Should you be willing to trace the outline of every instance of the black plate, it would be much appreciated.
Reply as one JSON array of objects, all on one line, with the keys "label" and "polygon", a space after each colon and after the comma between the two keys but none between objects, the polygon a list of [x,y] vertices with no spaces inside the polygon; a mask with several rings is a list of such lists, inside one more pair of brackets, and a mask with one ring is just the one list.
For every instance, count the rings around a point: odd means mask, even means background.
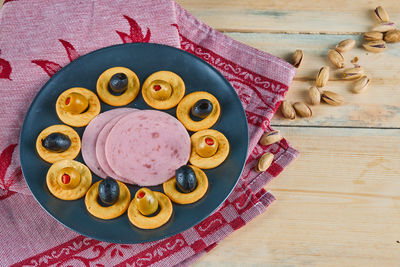
[{"label": "black plate", "polygon": [[[202,60],[184,51],[172,47],[155,44],[136,43],[112,46],[95,51],[79,58],[63,68],[46,83],[36,96],[25,118],[20,137],[20,157],[23,174],[32,193],[43,208],[57,220],[74,231],[89,237],[103,241],[119,243],[139,243],[158,240],[181,232],[195,225],[204,219],[220,206],[234,188],[240,176],[246,159],[248,144],[248,129],[246,117],[240,101],[235,91],[226,79],[214,68]],[[109,220],[101,220],[90,215],[86,210],[83,198],[75,201],[66,201],[60,200],[51,195],[47,188],[45,180],[46,174],[50,165],[39,158],[36,152],[35,143],[38,134],[45,128],[52,125],[62,123],[58,118],[55,111],[56,98],[64,91],[72,87],[84,87],[96,92],[96,82],[100,74],[107,69],[116,66],[123,66],[132,70],[138,75],[141,85],[149,75],[160,70],[168,70],[176,73],[181,76],[186,85],[186,94],[199,90],[211,92],[219,101],[221,106],[221,118],[213,128],[218,130],[225,134],[231,145],[231,151],[226,161],[217,168],[205,171],[209,180],[209,190],[201,200],[193,204],[187,205],[180,205],[174,204],[174,213],[169,222],[160,228],[152,230],[142,230],[135,227],[130,223],[126,214],[115,219]],[[152,109],[144,101],[140,92],[138,97],[127,106],[142,109]],[[114,108],[102,102],[101,107],[102,112]],[[132,196],[138,190],[139,186],[129,186]],[[85,127],[75,129],[81,137]],[[175,109],[170,109],[168,113],[175,116]],[[75,159],[84,163],[81,154]],[[98,177],[93,174],[93,182],[98,181]],[[152,188],[162,192],[162,186]]]}]

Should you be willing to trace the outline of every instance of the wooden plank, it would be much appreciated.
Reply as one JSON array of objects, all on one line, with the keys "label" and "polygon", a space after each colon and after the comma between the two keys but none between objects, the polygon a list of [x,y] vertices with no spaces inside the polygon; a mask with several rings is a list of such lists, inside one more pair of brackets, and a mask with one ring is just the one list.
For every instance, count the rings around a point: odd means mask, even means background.
[{"label": "wooden plank", "polygon": [[396,0],[382,0],[378,2],[364,2],[358,1],[338,0],[334,1],[328,0],[311,1],[313,0],[293,1],[289,1],[283,2],[278,0],[264,1],[258,0],[254,1],[244,0],[237,0],[233,1],[227,0],[221,0],[217,1],[211,0],[204,0],[200,1],[194,0],[177,0],[178,3],[189,10],[202,9],[219,10],[217,9],[232,10],[248,9],[257,10],[264,10],[270,8],[280,10],[288,10],[292,9],[299,10],[308,10],[319,11],[328,9],[334,11],[355,11],[367,8],[373,8],[379,5],[385,6],[388,11],[396,11],[400,10]]},{"label": "wooden plank", "polygon": [[385,0],[377,2],[372,1],[360,3],[359,1],[348,1],[344,0],[334,1],[327,0],[317,1],[308,0],[304,1],[249,1],[245,0],[233,1],[225,0],[219,1],[205,0],[207,1],[185,0],[176,1],[201,20],[213,27],[222,31],[235,32],[273,32],[296,33],[351,33],[368,31],[372,25],[376,22],[372,16],[372,10],[378,5],[384,5],[390,14],[391,20],[400,23],[400,7],[396,0]]},{"label": "wooden plank", "polygon": [[[354,94],[349,90],[352,88],[353,82],[330,81],[324,89],[333,91],[342,95],[346,102],[341,106],[332,106],[322,103],[316,106],[310,106],[313,112],[312,118],[298,118],[294,120],[288,120],[282,116],[280,110],[276,114],[270,124],[274,126],[280,125],[303,126],[348,127],[364,127],[387,128],[395,128],[400,129],[400,88],[399,84],[386,83],[381,80],[372,81],[368,91],[362,94]],[[308,90],[315,82],[303,81],[294,81],[287,94],[286,99],[292,103],[299,101],[303,101],[309,104],[308,94]]]},{"label": "wooden plank", "polygon": [[331,35],[325,34],[321,35],[299,34],[276,34],[254,33],[225,33],[230,37],[246,44],[284,59],[291,62],[293,52],[297,49],[302,49],[304,53],[304,60],[296,75],[295,79],[306,80],[314,80],[319,68],[325,65],[332,67],[331,76],[331,80],[340,80],[342,76],[342,70],[337,70],[328,59],[327,54],[329,50],[335,47],[337,43],[345,39],[355,39],[357,42],[357,46],[349,52],[343,53],[346,61],[346,68],[355,66],[350,61],[355,57],[359,58],[358,64],[365,68],[367,74],[374,80],[386,79],[385,83],[399,84],[400,78],[400,43],[388,44],[387,50],[383,53],[372,53],[368,52],[362,48],[363,38],[359,35]]},{"label": "wooden plank", "polygon": [[310,86],[314,85],[316,74],[321,66],[327,65],[331,67],[331,80],[325,88],[342,94],[345,98],[345,105],[338,107],[333,107],[325,104],[313,107],[313,117],[309,119],[300,119],[292,121],[283,119],[279,112],[272,122],[273,125],[329,126],[369,127],[385,127],[400,128],[400,44],[391,44],[387,52],[379,54],[369,53],[358,47],[349,52],[345,53],[346,67],[354,67],[350,62],[356,55],[359,59],[358,63],[365,68],[366,73],[373,81],[365,94],[356,95],[350,92],[355,81],[345,81],[341,80],[342,70],[338,70],[332,65],[327,57],[328,50],[344,39],[356,37],[358,44],[362,44],[360,38],[353,35],[338,35],[276,34],[254,33],[228,33],[227,35],[237,40],[290,61],[294,49],[302,49],[305,54],[305,59],[297,73],[286,98],[291,101],[308,101],[307,91]]},{"label": "wooden plank", "polygon": [[261,215],[252,222],[230,236],[193,266],[343,266],[397,266],[400,260],[400,223],[400,197],[398,193],[400,186],[400,152],[400,136],[398,130],[344,129],[337,130],[290,127],[280,129],[293,145],[301,151],[298,159],[267,187],[278,199],[265,214]]}]

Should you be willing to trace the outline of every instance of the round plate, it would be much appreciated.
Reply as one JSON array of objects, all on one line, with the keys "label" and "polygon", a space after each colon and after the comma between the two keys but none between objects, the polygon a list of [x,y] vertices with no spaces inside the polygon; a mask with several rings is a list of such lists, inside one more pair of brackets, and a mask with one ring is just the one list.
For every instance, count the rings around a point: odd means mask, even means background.
[{"label": "round plate", "polygon": [[[20,157],[23,174],[30,189],[35,198],[46,211],[57,220],[74,231],[89,237],[104,241],[118,243],[139,243],[153,241],[168,237],[181,232],[199,223],[220,206],[234,188],[241,174],[246,159],[248,146],[248,129],[246,117],[242,106],[237,94],[227,80],[214,68],[202,60],[186,52],[172,47],[156,44],[134,43],[107,47],[90,53],[77,59],[57,72],[42,88],[33,101],[25,118],[20,137]],[[38,135],[43,129],[51,125],[63,123],[56,116],[55,105],[57,97],[64,91],[72,87],[83,87],[96,92],[96,82],[101,73],[107,69],[115,66],[122,66],[131,69],[138,75],[141,85],[151,73],[162,70],[168,70],[176,73],[182,77],[186,86],[186,94],[199,90],[210,92],[219,100],[221,107],[221,118],[212,128],[220,131],[225,134],[231,145],[231,152],[225,162],[218,167],[210,170],[205,170],[209,180],[209,190],[201,200],[193,204],[187,205],[173,204],[174,212],[168,223],[157,229],[151,230],[138,229],[131,224],[126,213],[118,218],[110,220],[104,220],[93,217],[87,212],[83,198],[75,201],[63,201],[52,196],[46,186],[46,174],[50,165],[38,157],[35,148],[35,142]],[[131,107],[141,109],[152,109],[144,101],[140,92],[136,99],[126,107]],[[116,108],[101,102],[101,112]],[[133,197],[140,187],[128,185]],[[81,137],[85,127],[75,129]],[[162,192],[162,186],[156,186],[150,188]],[[175,116],[175,109],[164,111]],[[80,153],[76,160],[85,163]],[[93,182],[99,181],[99,177],[93,174]]]}]

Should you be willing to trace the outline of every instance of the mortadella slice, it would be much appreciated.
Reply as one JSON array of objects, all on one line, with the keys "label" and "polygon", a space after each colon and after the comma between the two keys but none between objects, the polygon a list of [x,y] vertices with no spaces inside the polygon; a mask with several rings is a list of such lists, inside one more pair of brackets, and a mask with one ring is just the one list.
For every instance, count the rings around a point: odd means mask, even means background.
[{"label": "mortadella slice", "polygon": [[105,152],[105,146],[107,137],[113,127],[118,121],[119,120],[128,114],[133,112],[137,110],[135,109],[128,109],[122,114],[120,114],[112,119],[108,121],[108,122],[102,129],[98,135],[97,140],[95,144],[95,151],[96,157],[100,167],[102,170],[106,175],[119,180],[123,182],[127,182],[125,178],[116,174],[110,167],[106,159]]},{"label": "mortadella slice", "polygon": [[110,132],[107,138],[105,148],[105,154],[108,162],[112,170],[119,176],[124,178],[131,183],[135,183],[142,186],[149,186],[161,184],[175,175],[175,170],[186,164],[189,158],[191,149],[190,137],[184,126],[174,117],[166,113],[153,110],[143,110],[126,115],[117,122]]},{"label": "mortadella slice", "polygon": [[112,119],[121,114],[126,113],[136,109],[128,108],[117,108],[119,109],[114,109],[101,113],[94,118],[90,122],[86,127],[82,137],[82,141],[81,150],[84,161],[88,168],[98,176],[104,179],[107,175],[101,168],[97,160],[96,155],[96,148],[95,148],[98,135],[104,126]]}]

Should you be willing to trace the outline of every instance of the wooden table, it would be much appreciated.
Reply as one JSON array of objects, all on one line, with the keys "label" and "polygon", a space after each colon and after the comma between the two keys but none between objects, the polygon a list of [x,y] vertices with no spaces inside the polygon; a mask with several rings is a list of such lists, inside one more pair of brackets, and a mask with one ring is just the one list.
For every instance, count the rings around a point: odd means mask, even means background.
[{"label": "wooden table", "polygon": [[[310,119],[285,120],[278,113],[272,122],[301,153],[298,159],[267,187],[278,199],[267,212],[227,238],[217,247],[200,259],[194,266],[399,266],[400,262],[400,56],[400,44],[393,44],[384,54],[372,54],[358,48],[346,54],[347,62],[355,56],[359,57],[359,61],[373,81],[367,93],[360,95],[350,94],[351,82],[344,82],[335,77],[331,78],[328,88],[345,96],[346,104],[340,107],[324,105],[313,107],[314,116]],[[352,37],[361,43],[361,33],[369,30],[374,21],[370,12],[379,3],[357,0],[352,1],[336,0],[307,1],[217,0],[177,0],[181,5],[207,24],[242,42],[288,60],[295,49],[302,49],[305,53],[305,59],[294,80],[287,97],[291,101],[306,100],[307,90],[313,83],[317,70],[324,65],[330,65],[326,56],[328,50],[341,40]],[[392,20],[400,24],[400,7],[396,0],[385,0],[380,2],[389,12]]]},{"label": "wooden table", "polygon": [[[349,67],[349,61],[355,56],[359,56],[359,61],[373,81],[368,91],[360,96],[350,93],[352,82],[342,82],[334,75],[326,88],[344,95],[346,102],[344,106],[336,107],[325,105],[313,106],[313,117],[309,119],[285,120],[278,113],[272,122],[274,128],[279,129],[300,152],[298,159],[267,187],[277,198],[267,212],[227,238],[218,246],[199,260],[194,266],[400,266],[400,48],[400,44],[390,44],[386,52],[381,54],[371,54],[358,47],[345,55]],[[334,47],[337,42],[347,38],[354,38],[361,44],[361,33],[369,30],[374,23],[371,10],[381,4],[387,9],[392,20],[400,24],[400,7],[397,0],[371,1],[323,0],[319,1],[207,0],[177,0],[181,5],[204,22],[237,40],[287,60],[296,49],[302,49],[305,54],[305,59],[294,80],[287,96],[290,101],[307,101],[307,90],[314,82],[315,76],[320,67],[327,65],[332,67],[326,56],[329,48]]]}]

